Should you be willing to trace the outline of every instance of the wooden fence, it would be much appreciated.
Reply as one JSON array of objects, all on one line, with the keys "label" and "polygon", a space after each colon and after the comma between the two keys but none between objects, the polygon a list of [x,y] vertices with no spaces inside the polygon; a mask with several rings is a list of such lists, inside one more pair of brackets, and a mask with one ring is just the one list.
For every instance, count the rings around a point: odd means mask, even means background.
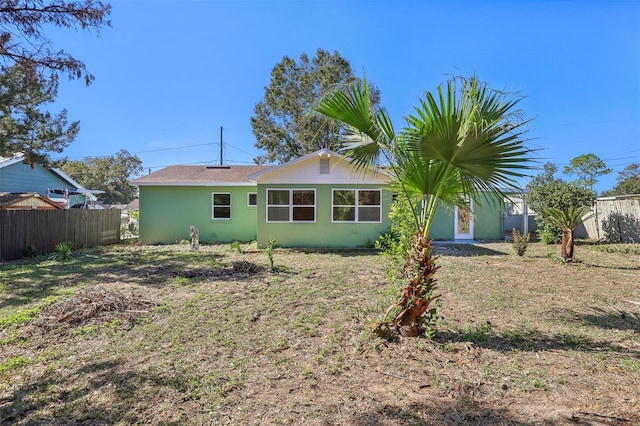
[{"label": "wooden fence", "polygon": [[590,212],[585,215],[582,219],[587,235],[590,239],[608,241],[606,242],[635,243],[640,242],[640,196],[635,196],[608,198],[599,198]]},{"label": "wooden fence", "polygon": [[35,254],[43,254],[55,252],[55,246],[62,242],[72,242],[74,249],[85,248],[116,243],[120,241],[120,221],[121,211],[116,209],[104,210],[65,209],[67,210],[0,210],[0,261],[19,259],[31,250],[35,250]]}]

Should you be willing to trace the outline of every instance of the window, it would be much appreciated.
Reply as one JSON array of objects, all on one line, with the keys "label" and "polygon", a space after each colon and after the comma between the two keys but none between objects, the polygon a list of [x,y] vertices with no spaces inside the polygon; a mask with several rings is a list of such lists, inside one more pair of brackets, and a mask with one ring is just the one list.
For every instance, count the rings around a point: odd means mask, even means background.
[{"label": "window", "polygon": [[334,189],[332,193],[332,222],[381,222],[381,190],[360,190]]},{"label": "window", "polygon": [[231,220],[231,193],[213,193],[212,196],[212,218],[222,220]]},{"label": "window", "polygon": [[315,190],[311,189],[267,189],[267,222],[315,222]]},{"label": "window", "polygon": [[250,207],[255,207],[257,204],[257,193],[248,193],[247,196],[247,205]]}]

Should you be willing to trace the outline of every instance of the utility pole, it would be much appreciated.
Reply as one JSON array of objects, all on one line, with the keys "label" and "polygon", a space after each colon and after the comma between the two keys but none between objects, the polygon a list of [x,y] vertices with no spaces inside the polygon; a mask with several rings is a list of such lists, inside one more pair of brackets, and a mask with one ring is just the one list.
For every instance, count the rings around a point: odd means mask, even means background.
[{"label": "utility pole", "polygon": [[223,163],[223,128],[221,125],[220,130],[220,164],[222,167]]}]

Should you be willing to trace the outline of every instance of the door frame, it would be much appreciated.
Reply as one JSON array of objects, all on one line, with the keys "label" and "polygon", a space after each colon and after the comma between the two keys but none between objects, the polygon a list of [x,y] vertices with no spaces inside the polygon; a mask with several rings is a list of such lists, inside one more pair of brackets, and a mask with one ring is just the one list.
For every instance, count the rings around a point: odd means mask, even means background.
[{"label": "door frame", "polygon": [[460,213],[460,208],[456,206],[454,214],[454,239],[467,240],[474,240],[474,231],[473,208],[473,200],[470,200],[469,204],[468,215],[469,228],[467,233],[463,233],[459,232],[458,221]]}]

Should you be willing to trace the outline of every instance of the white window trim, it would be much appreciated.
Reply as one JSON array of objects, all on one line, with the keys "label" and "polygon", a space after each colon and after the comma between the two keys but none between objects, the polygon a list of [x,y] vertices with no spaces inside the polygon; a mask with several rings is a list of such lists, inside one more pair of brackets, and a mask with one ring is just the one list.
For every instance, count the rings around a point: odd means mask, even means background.
[{"label": "white window trim", "polygon": [[[357,189],[353,188],[333,188],[331,194],[331,223],[382,223],[382,190],[373,188],[370,189],[364,188]],[[363,221],[359,220],[359,207],[363,207],[372,208],[377,207],[373,205],[367,205],[359,206],[359,191],[377,191],[380,195],[380,204],[377,206],[379,210],[379,216],[381,218],[377,221]],[[334,191],[355,191],[355,205],[334,205]],[[340,221],[334,220],[333,211],[335,207],[355,207],[355,219],[352,221]]]},{"label": "white window trim", "polygon": [[[317,215],[317,194],[315,188],[267,188],[265,193],[266,195],[266,214],[265,218],[267,223],[316,223]],[[293,220],[293,191],[312,191],[314,195],[314,205],[296,205],[295,207],[314,207],[314,217],[312,221]],[[269,191],[289,191],[289,203],[287,207],[289,208],[288,221],[273,221],[269,220],[269,207],[285,207],[285,205],[273,205],[269,204]]]},{"label": "white window trim", "polygon": [[[211,214],[212,212],[211,216],[212,220],[219,221],[230,221],[232,217],[232,194],[229,192],[214,192],[212,193],[211,204],[212,209]],[[215,195],[229,195],[229,202],[230,204],[228,206],[230,211],[229,218],[216,218],[215,215],[215,208],[216,206],[214,205]],[[228,205],[220,205],[216,207],[225,207]]]},{"label": "white window trim", "polygon": [[[247,195],[247,205],[249,208],[253,208],[257,207],[257,192],[248,192]],[[255,195],[256,197],[256,204],[250,204],[250,197],[251,195]]]}]

